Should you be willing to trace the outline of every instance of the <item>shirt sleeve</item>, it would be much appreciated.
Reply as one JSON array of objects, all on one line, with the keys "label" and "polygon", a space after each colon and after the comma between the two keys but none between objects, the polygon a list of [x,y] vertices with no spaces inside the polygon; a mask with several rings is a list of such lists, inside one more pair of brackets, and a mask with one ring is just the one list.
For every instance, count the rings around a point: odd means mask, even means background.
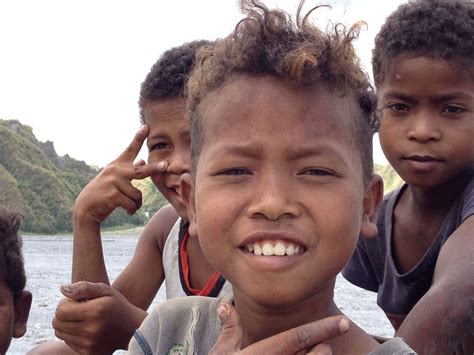
[{"label": "shirt sleeve", "polygon": [[355,285],[373,292],[378,292],[379,284],[373,267],[368,255],[364,241],[362,236],[359,236],[357,246],[351,258],[342,271],[342,275],[350,282]]},{"label": "shirt sleeve", "polygon": [[461,214],[461,223],[465,221],[466,219],[472,215],[474,215],[474,177],[468,184],[466,188],[465,194],[465,198]]}]

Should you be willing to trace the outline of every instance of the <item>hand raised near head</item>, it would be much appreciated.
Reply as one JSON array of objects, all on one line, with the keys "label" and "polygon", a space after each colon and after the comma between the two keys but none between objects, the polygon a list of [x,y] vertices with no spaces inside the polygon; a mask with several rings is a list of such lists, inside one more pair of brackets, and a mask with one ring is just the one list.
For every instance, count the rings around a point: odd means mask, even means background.
[{"label": "hand raised near head", "polygon": [[163,161],[158,163],[147,164],[142,160],[135,163],[134,162],[148,134],[148,126],[143,125],[137,133],[130,144],[120,156],[105,167],[100,172],[81,192],[75,202],[74,211],[75,218],[96,223],[100,223],[108,217],[116,208],[121,207],[126,210],[128,214],[133,214],[141,207],[142,201],[142,195],[140,191],[131,184],[132,180],[145,178],[165,171],[167,167],[167,162]]},{"label": "hand raised near head", "polygon": [[217,310],[222,323],[221,332],[215,345],[211,350],[210,355],[237,354],[247,355],[276,354],[332,354],[331,349],[324,341],[346,333],[349,328],[349,321],[344,316],[336,316],[330,317],[294,328],[258,342],[242,349],[243,331],[242,325],[238,314],[234,307],[228,304],[222,303]]}]

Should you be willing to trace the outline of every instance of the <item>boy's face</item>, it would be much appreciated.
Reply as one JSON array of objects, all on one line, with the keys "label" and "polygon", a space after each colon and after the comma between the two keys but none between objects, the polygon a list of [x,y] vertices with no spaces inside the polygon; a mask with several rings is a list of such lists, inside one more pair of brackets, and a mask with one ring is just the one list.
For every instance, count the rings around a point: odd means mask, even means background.
[{"label": "boy's face", "polygon": [[329,93],[323,86],[314,91],[292,88],[279,79],[241,76],[234,79],[221,89],[208,95],[201,104],[203,140],[195,178],[195,188],[190,187],[190,176],[181,183],[186,197],[189,193],[190,233],[198,236],[204,253],[214,267],[233,284],[235,294],[240,293],[260,304],[271,305],[293,304],[327,288],[331,300],[334,279],[353,252],[362,226],[366,229],[373,227],[363,215],[370,213],[370,203],[365,203],[362,169],[359,152],[355,146],[349,122],[352,114],[350,104],[337,93]]},{"label": "boy's face", "polygon": [[188,121],[185,117],[185,99],[180,97],[150,103],[145,107],[144,112],[145,121],[149,128],[149,133],[147,139],[147,146],[149,151],[148,158],[148,163],[164,161],[167,161],[168,166],[165,172],[151,177],[153,182],[164,196],[178,212],[180,216],[186,218],[187,214],[186,208],[179,193],[180,178],[183,173],[190,171],[191,164],[190,155],[190,126]]},{"label": "boy's face", "polygon": [[401,177],[412,186],[426,188],[437,187],[465,174],[474,167],[474,86],[473,73],[465,73],[456,62],[423,57],[395,59],[378,91],[379,106],[382,110],[382,117],[380,129],[380,142],[386,157]]},{"label": "boy's face", "polygon": [[2,269],[0,272],[0,354],[5,354],[10,344],[12,337],[17,338],[23,336],[26,331],[26,324],[31,303],[31,293],[24,291],[17,302],[14,304],[12,292],[4,280]]}]

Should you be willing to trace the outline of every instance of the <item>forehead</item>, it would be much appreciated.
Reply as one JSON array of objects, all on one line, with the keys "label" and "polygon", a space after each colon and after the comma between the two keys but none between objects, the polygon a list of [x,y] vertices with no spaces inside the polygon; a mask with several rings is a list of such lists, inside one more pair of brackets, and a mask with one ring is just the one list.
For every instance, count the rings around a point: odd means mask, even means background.
[{"label": "forehead", "polygon": [[149,125],[158,124],[169,121],[181,121],[186,120],[186,103],[185,98],[181,97],[176,97],[174,98],[161,99],[159,100],[150,102],[146,104],[143,111],[145,123]]},{"label": "forehead", "polygon": [[461,61],[449,60],[420,56],[414,56],[402,55],[393,59],[388,67],[383,81],[379,86],[379,94],[384,92],[387,88],[394,87],[410,90],[418,90],[423,92],[424,96],[428,96],[432,93],[442,94],[457,91],[464,91],[473,94],[474,82],[474,71],[468,69]]},{"label": "forehead", "polygon": [[244,131],[244,135],[251,136],[254,131],[265,132],[270,135],[278,134],[295,139],[331,139],[336,138],[340,141],[349,142],[353,141],[353,104],[350,99],[339,92],[332,92],[322,85],[314,87],[295,87],[280,79],[272,77],[254,77],[242,75],[231,80],[221,88],[207,95],[201,104],[200,111],[203,122],[204,140],[208,137],[217,137],[226,132],[230,134],[240,130]]}]

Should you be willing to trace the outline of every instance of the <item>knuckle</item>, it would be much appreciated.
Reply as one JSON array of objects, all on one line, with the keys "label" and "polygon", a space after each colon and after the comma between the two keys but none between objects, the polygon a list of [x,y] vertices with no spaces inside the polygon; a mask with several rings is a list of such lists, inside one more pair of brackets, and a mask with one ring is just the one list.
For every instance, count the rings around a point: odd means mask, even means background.
[{"label": "knuckle", "polygon": [[298,328],[296,329],[295,330],[295,335],[294,339],[295,345],[296,347],[305,348],[306,348],[312,345],[312,338],[311,334],[307,329],[303,328]]}]

